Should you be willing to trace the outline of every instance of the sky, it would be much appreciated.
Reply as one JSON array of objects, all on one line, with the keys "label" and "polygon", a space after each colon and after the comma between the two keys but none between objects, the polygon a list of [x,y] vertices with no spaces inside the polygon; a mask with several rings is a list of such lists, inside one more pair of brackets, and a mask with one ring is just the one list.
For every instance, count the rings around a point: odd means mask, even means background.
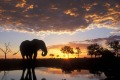
[{"label": "sky", "polygon": [[[48,48],[48,55],[45,57],[49,58],[49,54],[62,55],[59,57],[63,57],[61,51],[60,53],[60,48],[66,45],[69,45],[74,48],[78,46],[80,47],[82,52],[80,56],[85,57],[87,56],[86,46],[92,42],[96,43],[100,43],[102,46],[106,47],[106,44],[111,41],[116,40],[120,40],[120,0],[0,0],[0,47],[5,50],[4,44],[10,42],[10,47],[13,52],[15,52],[19,50],[19,45],[20,45],[22,41],[26,40],[39,39],[44,40]],[[21,57],[20,52],[18,54],[13,56],[12,53],[8,53],[8,58],[19,58]],[[0,51],[0,58],[4,58],[4,54]],[[38,58],[41,58],[40,53],[41,52],[37,52],[39,53]],[[71,55],[71,57],[76,57],[76,55]]]}]

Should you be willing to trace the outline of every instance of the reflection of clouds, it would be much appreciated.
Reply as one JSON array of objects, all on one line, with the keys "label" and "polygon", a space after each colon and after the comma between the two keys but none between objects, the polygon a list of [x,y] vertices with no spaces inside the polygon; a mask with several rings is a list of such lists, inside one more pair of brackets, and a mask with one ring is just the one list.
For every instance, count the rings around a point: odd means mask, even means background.
[{"label": "reflection of clouds", "polygon": [[[96,79],[94,78],[99,79],[101,77],[102,77],[104,78],[104,75],[101,75],[100,77],[93,75],[95,74],[92,74],[88,71],[90,70],[80,70],[80,72],[79,72],[76,70],[72,71],[72,73],[68,74],[63,73],[61,69],[53,68],[40,68],[40,72],[44,75],[49,75],[49,74],[53,76],[57,76],[57,75],[61,78],[71,79],[69,80],[77,79],[77,80],[81,79],[79,80],[83,80],[87,79],[85,80],[92,79]],[[59,79],[57,77],[55,78]],[[39,71],[39,68],[38,69]],[[62,77],[60,77],[60,76],[61,76]],[[73,78],[73,79],[72,79],[72,78]]]},{"label": "reflection of clouds", "polygon": [[62,74],[62,70],[57,68],[43,68],[45,67],[42,68],[38,68],[38,71],[40,69],[41,72],[45,74],[51,73],[54,74]]},{"label": "reflection of clouds", "polygon": [[87,79],[94,79],[95,78],[94,74],[92,74],[88,71],[90,70],[84,70],[84,69],[79,71],[75,70],[70,73],[65,75],[69,75],[70,77],[74,77],[78,78],[82,80]]},{"label": "reflection of clouds", "polygon": [[100,25],[101,24],[106,27],[110,27],[114,28],[114,26],[119,27],[119,25],[117,26],[116,25],[120,23],[120,1],[118,0],[110,0],[112,1],[106,0],[101,0],[103,1],[95,0],[74,0],[76,1],[70,0],[65,1],[57,0],[51,0],[53,1],[45,0],[22,0],[1,0],[0,3],[0,27],[1,27],[8,30],[12,30],[26,32],[39,32],[43,31],[58,32],[72,32],[78,30],[83,30],[87,29],[89,25],[94,24]]}]

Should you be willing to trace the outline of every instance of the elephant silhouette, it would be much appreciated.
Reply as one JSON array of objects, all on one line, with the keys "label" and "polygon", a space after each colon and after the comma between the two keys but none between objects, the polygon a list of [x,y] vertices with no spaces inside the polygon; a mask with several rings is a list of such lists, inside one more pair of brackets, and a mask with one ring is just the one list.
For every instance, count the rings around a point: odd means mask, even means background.
[{"label": "elephant silhouette", "polygon": [[26,59],[32,59],[36,60],[37,55],[37,51],[41,49],[42,51],[42,56],[46,56],[47,54],[47,48],[45,42],[41,40],[35,39],[31,40],[33,41],[26,40],[22,42],[20,46],[20,50],[23,60],[24,60],[26,56]]}]

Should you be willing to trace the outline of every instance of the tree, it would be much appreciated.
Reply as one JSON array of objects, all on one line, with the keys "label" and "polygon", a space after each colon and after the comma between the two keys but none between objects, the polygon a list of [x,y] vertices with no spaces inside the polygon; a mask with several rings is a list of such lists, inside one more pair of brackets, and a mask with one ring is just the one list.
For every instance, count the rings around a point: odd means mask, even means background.
[{"label": "tree", "polygon": [[76,52],[78,55],[78,59],[79,57],[79,53],[80,55],[81,51],[79,47],[76,47],[77,52]]},{"label": "tree", "polygon": [[115,57],[115,56],[114,52],[109,51],[111,50],[105,49],[101,52],[103,53],[101,54],[103,59],[114,59]]},{"label": "tree", "polygon": [[100,48],[97,50],[97,55],[100,56],[103,54],[104,50],[107,50],[102,47],[98,47]]},{"label": "tree", "polygon": [[5,49],[0,48],[0,50],[4,53],[5,57],[5,60],[7,58],[7,54],[12,52],[10,48],[9,49],[10,43],[5,43]]},{"label": "tree", "polygon": [[69,58],[69,54],[73,54],[74,53],[73,48],[72,48],[69,46],[65,46],[61,48],[61,52],[62,52],[68,55],[68,59]]},{"label": "tree", "polygon": [[50,54],[50,55],[53,59],[54,55],[54,54]]},{"label": "tree", "polygon": [[57,59],[59,56],[60,55],[56,55]]},{"label": "tree", "polygon": [[91,55],[91,59],[94,54],[93,51],[89,50],[88,51],[88,55]]},{"label": "tree", "polygon": [[91,59],[93,54],[94,56],[95,54],[95,59],[97,55],[100,55],[99,51],[101,47],[96,43],[94,44],[92,44],[87,47],[88,51],[88,55],[91,55]]},{"label": "tree", "polygon": [[115,52],[117,57],[118,57],[119,53],[118,52],[120,48],[120,42],[118,41],[114,41],[109,43],[110,47],[110,48],[114,49]]}]

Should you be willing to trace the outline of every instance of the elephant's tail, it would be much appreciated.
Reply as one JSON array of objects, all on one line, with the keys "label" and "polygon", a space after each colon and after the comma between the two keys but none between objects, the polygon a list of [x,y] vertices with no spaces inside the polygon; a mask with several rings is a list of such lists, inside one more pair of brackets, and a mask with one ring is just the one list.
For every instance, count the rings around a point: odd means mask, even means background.
[{"label": "elephant's tail", "polygon": [[14,55],[16,55],[19,51],[19,50],[13,54]]}]

